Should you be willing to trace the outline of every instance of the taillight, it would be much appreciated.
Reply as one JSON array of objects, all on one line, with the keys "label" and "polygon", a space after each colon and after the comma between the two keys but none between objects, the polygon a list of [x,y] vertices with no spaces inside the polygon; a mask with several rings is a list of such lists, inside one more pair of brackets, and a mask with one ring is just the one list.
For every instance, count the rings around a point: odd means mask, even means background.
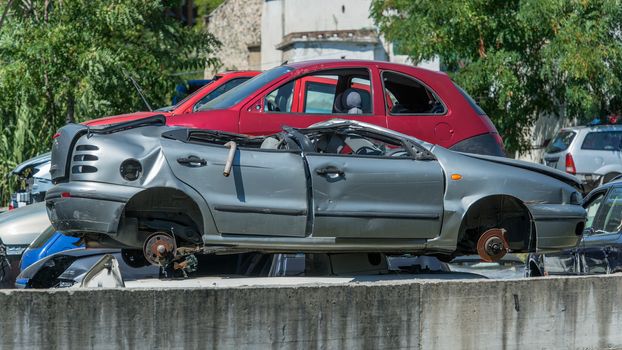
[{"label": "taillight", "polygon": [[567,152],[565,161],[566,167],[566,172],[574,175],[575,173],[576,175],[576,169],[573,157],[572,156],[569,152],[568,154]]}]

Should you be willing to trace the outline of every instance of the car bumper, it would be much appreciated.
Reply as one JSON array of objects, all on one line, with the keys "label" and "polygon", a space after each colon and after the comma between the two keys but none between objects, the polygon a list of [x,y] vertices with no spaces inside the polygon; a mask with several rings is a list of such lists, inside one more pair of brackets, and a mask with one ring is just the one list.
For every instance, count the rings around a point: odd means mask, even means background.
[{"label": "car bumper", "polygon": [[141,190],[140,188],[126,186],[86,182],[72,182],[65,184],[60,184],[49,190],[46,196],[46,205],[50,220],[55,229],[67,233],[92,233],[116,235],[121,217],[126,204],[133,196]]},{"label": "car bumper", "polygon": [[572,205],[568,204],[564,205],[554,204],[541,204],[529,206],[529,208],[534,220],[536,228],[536,247],[537,251],[555,251],[573,247],[577,245],[581,238],[586,218],[586,214],[584,208],[579,205]]}]

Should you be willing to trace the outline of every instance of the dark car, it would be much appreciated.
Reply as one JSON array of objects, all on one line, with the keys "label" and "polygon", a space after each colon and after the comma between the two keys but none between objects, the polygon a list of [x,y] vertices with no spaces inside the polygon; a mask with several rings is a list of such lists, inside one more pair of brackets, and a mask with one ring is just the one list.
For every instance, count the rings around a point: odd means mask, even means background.
[{"label": "dark car", "polygon": [[605,274],[622,272],[622,179],[617,179],[611,182],[601,186],[591,192],[585,197],[583,205],[587,212],[586,226],[581,240],[576,247],[565,249],[557,253],[537,254],[531,254],[527,260],[526,275],[533,277],[547,275],[572,275]]}]

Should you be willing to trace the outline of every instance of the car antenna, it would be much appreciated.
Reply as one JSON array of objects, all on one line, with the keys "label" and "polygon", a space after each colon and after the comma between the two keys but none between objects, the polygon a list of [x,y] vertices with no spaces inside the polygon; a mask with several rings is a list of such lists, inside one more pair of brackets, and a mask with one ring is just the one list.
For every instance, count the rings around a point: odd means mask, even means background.
[{"label": "car antenna", "polygon": [[123,74],[131,81],[141,98],[149,111],[153,111],[153,110],[147,101],[144,95],[142,90],[133,77],[126,72],[125,70],[122,70]]}]

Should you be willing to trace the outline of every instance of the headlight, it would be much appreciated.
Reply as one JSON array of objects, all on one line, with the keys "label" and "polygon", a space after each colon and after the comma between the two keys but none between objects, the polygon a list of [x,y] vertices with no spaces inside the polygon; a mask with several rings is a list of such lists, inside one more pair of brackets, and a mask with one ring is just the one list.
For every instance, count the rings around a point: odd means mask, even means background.
[{"label": "headlight", "polygon": [[140,176],[142,172],[142,168],[141,163],[134,159],[127,159],[121,164],[120,169],[120,173],[123,178],[129,181],[133,181],[137,180]]}]

